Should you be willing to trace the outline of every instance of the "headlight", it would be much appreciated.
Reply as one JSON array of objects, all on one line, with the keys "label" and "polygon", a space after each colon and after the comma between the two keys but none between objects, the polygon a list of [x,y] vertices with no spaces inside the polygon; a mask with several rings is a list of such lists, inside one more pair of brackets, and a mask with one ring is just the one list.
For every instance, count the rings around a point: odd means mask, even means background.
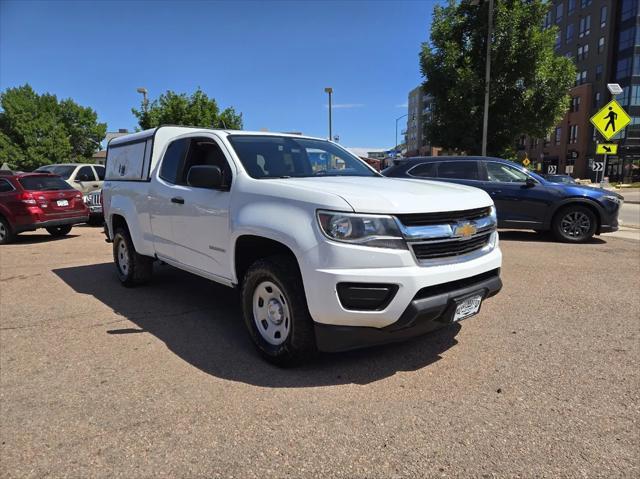
[{"label": "headlight", "polygon": [[497,215],[495,205],[492,205],[490,209],[490,216],[494,221],[497,225]]},{"label": "headlight", "polygon": [[406,249],[407,247],[399,228],[392,216],[359,214],[324,211],[318,211],[317,215],[320,228],[325,236],[333,240],[343,242],[367,246],[400,249]]},{"label": "headlight", "polygon": [[608,200],[617,204],[622,204],[623,200],[619,198],[616,196],[611,195],[607,195],[603,197],[603,199]]}]

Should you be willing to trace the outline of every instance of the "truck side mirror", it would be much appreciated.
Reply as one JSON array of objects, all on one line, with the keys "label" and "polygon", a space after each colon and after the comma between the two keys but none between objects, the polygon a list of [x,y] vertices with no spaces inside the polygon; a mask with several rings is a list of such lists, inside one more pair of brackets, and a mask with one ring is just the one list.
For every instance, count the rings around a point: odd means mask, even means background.
[{"label": "truck side mirror", "polygon": [[218,166],[208,165],[197,165],[189,168],[187,176],[187,184],[193,187],[213,189],[223,189],[223,175],[221,170]]}]

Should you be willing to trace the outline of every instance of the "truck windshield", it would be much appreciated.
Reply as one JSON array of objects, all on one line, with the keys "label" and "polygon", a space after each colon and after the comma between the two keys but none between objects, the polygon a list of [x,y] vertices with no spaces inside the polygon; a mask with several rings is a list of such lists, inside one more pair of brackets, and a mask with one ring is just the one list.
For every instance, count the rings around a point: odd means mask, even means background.
[{"label": "truck windshield", "polygon": [[327,141],[311,139],[260,135],[229,135],[229,139],[245,169],[254,178],[288,178],[332,176],[379,176],[359,159],[333,144]]},{"label": "truck windshield", "polygon": [[37,169],[36,172],[47,172],[55,174],[61,177],[66,180],[69,179],[70,175],[72,174],[76,167],[72,165],[47,165],[49,166],[44,166]]}]

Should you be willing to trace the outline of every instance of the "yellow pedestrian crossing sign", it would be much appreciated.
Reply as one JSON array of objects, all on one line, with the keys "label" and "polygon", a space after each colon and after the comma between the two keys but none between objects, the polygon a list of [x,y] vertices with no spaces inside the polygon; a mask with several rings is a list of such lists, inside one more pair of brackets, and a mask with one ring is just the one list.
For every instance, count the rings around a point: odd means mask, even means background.
[{"label": "yellow pedestrian crossing sign", "polygon": [[615,155],[617,154],[617,149],[618,145],[614,143],[609,143],[607,144],[603,143],[597,145],[596,154],[600,154]]},{"label": "yellow pedestrian crossing sign", "polygon": [[623,129],[630,123],[631,119],[621,106],[614,100],[612,100],[600,110],[595,115],[591,117],[590,121],[602,135],[606,140],[610,139]]}]

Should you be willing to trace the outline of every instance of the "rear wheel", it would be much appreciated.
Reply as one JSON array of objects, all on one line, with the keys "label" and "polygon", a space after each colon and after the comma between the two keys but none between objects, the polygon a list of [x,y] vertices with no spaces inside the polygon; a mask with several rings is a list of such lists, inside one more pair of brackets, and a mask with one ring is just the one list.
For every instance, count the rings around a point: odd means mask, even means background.
[{"label": "rear wheel", "polygon": [[144,283],[150,280],[152,274],[153,262],[153,258],[138,254],[135,249],[128,230],[121,228],[117,228],[114,235],[113,246],[113,254],[118,276],[122,284],[128,287]]},{"label": "rear wheel", "polygon": [[557,239],[564,242],[578,243],[587,241],[594,235],[597,225],[597,220],[596,216],[591,209],[580,205],[571,205],[563,208],[555,215],[553,223],[553,231]]},{"label": "rear wheel", "polygon": [[50,227],[46,228],[47,232],[51,235],[55,237],[59,237],[67,235],[70,231],[71,231],[72,227],[71,225],[61,225],[63,226],[58,226]]},{"label": "rear wheel", "polygon": [[267,360],[281,366],[294,365],[312,356],[317,352],[313,328],[313,322],[308,310],[301,277],[295,260],[285,255],[279,255],[256,261],[245,275],[242,288],[242,301],[245,324],[255,345]]},{"label": "rear wheel", "polygon": [[0,217],[0,244],[7,244],[14,240],[14,235],[10,225],[6,219]]}]

